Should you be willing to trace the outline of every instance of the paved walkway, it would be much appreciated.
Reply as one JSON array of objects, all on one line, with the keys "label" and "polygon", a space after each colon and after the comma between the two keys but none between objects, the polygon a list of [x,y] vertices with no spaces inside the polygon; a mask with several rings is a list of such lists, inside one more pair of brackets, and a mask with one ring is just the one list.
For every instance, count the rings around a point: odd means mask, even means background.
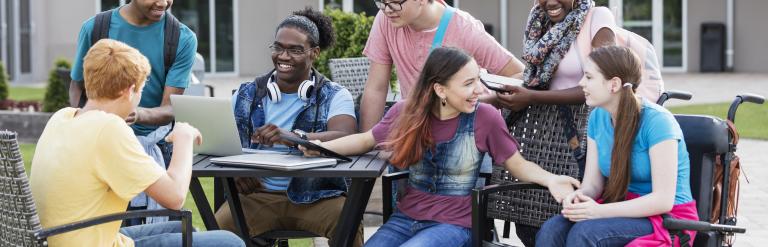
[{"label": "paved walkway", "polygon": [[[735,246],[762,246],[768,242],[768,211],[764,210],[768,207],[768,180],[762,179],[768,177],[768,141],[742,140],[739,146],[738,154],[741,158],[744,173],[750,178],[750,183],[742,182],[741,199],[739,210],[739,225],[747,228],[747,234],[738,236]],[[761,95],[768,96],[768,74],[664,74],[666,89],[681,90],[691,92],[694,96],[691,101],[670,100],[666,106],[730,102],[735,95],[746,92],[756,93]],[[215,87],[217,97],[228,97],[233,89],[237,88],[241,82],[252,80],[252,78],[209,78],[205,81]],[[366,215],[364,220],[365,230],[365,239],[369,239],[381,223],[380,216]],[[381,199],[380,186],[377,185],[370,200],[368,211],[381,211]],[[506,243],[521,246],[520,240],[514,237],[502,241]],[[326,246],[326,239],[316,239],[315,246]],[[501,221],[497,221],[497,229],[503,229]]]}]

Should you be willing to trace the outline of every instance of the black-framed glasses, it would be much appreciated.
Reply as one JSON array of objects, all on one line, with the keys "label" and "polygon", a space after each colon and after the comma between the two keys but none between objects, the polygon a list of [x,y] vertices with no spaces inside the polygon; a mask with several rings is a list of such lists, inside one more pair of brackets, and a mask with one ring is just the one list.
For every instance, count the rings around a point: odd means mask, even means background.
[{"label": "black-framed glasses", "polygon": [[384,9],[388,7],[393,11],[398,11],[402,10],[402,4],[406,2],[407,0],[385,2],[385,0],[374,0],[375,6],[381,10],[386,10]]},{"label": "black-framed glasses", "polygon": [[307,51],[311,50],[311,48],[307,49],[299,48],[293,47],[295,48],[284,48],[280,46],[273,44],[269,46],[269,47],[273,55],[280,55],[284,52],[287,51],[288,55],[294,57],[298,57],[304,55]]}]

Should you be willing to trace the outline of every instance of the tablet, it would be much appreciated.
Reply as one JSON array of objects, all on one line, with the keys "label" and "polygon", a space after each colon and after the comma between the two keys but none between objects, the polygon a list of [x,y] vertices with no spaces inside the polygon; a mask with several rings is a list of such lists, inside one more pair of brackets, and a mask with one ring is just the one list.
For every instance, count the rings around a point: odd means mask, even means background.
[{"label": "tablet", "polygon": [[517,86],[522,86],[524,81],[514,78],[508,77],[491,74],[484,70],[480,70],[480,79],[483,84],[488,88],[495,91],[500,92],[508,92],[504,89],[504,85]]},{"label": "tablet", "polygon": [[306,148],[310,150],[318,151],[323,155],[329,157],[335,158],[343,161],[350,162],[353,160],[350,158],[327,149],[321,146],[311,142],[289,134],[280,134],[280,137],[284,139],[292,142],[298,145],[304,146]]}]

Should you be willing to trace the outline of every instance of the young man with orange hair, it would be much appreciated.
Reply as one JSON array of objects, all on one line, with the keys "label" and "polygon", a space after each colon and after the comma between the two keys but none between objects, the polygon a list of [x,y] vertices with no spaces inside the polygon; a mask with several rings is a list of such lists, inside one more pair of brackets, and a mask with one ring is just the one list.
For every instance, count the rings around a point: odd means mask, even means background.
[{"label": "young man with orange hair", "polygon": [[[175,127],[165,140],[175,144],[168,171],[157,166],[152,158],[147,155],[125,120],[137,108],[150,68],[148,60],[135,49],[117,41],[105,39],[96,43],[88,52],[84,60],[85,85],[89,100],[83,108],[65,108],[56,112],[48,122],[38,142],[31,169],[31,187],[43,227],[51,227],[99,216],[125,211],[129,200],[143,191],[166,208],[179,209],[183,206],[188,190],[191,174],[193,142],[201,143],[202,138],[198,130],[185,123],[176,123]],[[51,246],[181,246],[181,226],[179,222],[169,222],[120,228],[120,221],[115,221],[48,238]],[[195,246],[242,246],[243,242],[233,233],[222,231],[212,231],[193,234]]]}]

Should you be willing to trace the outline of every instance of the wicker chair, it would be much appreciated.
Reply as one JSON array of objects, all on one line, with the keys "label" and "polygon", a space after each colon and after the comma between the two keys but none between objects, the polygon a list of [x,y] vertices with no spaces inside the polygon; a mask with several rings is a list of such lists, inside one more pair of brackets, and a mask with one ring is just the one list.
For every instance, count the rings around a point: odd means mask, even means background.
[{"label": "wicker chair", "polygon": [[368,72],[370,65],[370,61],[365,57],[358,57],[354,58],[346,58],[330,59],[328,63],[332,80],[348,89],[355,100],[355,105],[359,106],[368,76]]},{"label": "wicker chair", "polygon": [[56,235],[104,223],[132,218],[155,216],[174,216],[182,218],[182,235],[184,246],[192,246],[192,218],[191,211],[185,210],[180,211],[168,210],[144,210],[106,215],[45,229],[42,228],[23,163],[20,153],[16,133],[8,131],[0,131],[0,194],[0,246],[48,246],[47,238]]},{"label": "wicker chair", "polygon": [[[509,184],[517,180],[501,167],[494,167],[491,180],[492,186],[488,186],[482,189],[476,189],[473,195],[478,203],[473,204],[473,238],[474,244],[480,244],[482,240],[492,240],[492,222],[487,219],[500,219],[505,221],[503,237],[509,238],[510,222],[514,222],[517,229],[529,229],[527,235],[535,235],[535,231],[548,219],[560,211],[561,207],[550,195],[546,188],[532,184],[525,184],[526,189],[512,190]],[[527,108],[525,112],[520,118],[509,126],[510,132],[520,144],[520,152],[528,160],[539,165],[544,169],[555,174],[567,175],[579,179],[579,167],[567,142],[565,131],[565,123],[557,106],[551,105],[532,105]],[[577,129],[582,152],[586,152],[586,128],[587,118],[590,109],[586,105],[570,106]],[[531,243],[534,236],[519,236],[525,242]],[[515,188],[520,188],[519,182]]]}]

